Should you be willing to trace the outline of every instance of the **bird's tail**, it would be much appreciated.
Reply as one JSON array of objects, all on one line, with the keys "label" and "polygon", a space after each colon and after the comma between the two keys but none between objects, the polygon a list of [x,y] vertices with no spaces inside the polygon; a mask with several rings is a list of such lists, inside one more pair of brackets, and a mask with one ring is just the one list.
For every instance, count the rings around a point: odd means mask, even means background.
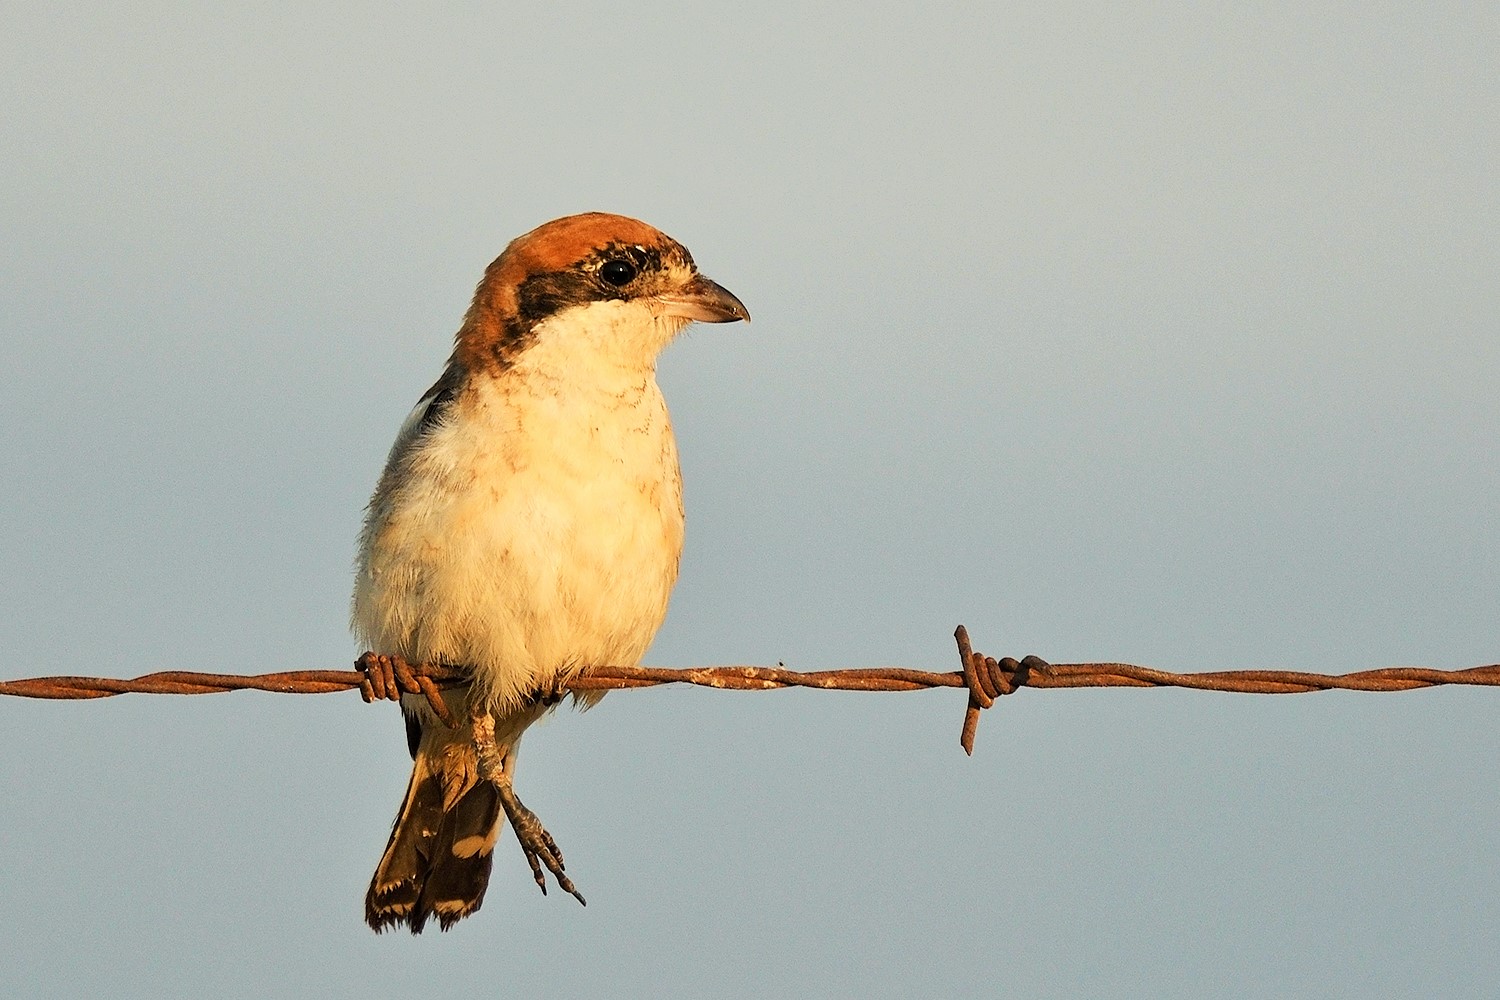
[{"label": "bird's tail", "polygon": [[387,846],[366,895],[366,921],[377,933],[404,922],[414,934],[421,932],[428,919],[435,916],[444,931],[480,907],[490,876],[493,852],[501,821],[498,796],[492,783],[478,779],[472,743],[451,730],[439,734],[440,726],[428,727],[415,754],[413,772]]}]

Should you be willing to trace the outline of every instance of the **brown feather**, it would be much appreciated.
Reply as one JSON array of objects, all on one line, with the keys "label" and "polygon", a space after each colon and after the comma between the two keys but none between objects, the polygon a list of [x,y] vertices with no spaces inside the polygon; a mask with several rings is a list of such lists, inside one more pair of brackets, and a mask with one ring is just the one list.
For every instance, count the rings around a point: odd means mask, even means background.
[{"label": "brown feather", "polygon": [[436,915],[443,930],[479,908],[489,880],[494,844],[500,828],[500,806],[494,786],[477,779],[477,764],[468,727],[455,731],[437,724],[427,728],[417,752],[407,794],[366,896],[366,921],[377,932],[402,922],[419,934],[428,920]]}]

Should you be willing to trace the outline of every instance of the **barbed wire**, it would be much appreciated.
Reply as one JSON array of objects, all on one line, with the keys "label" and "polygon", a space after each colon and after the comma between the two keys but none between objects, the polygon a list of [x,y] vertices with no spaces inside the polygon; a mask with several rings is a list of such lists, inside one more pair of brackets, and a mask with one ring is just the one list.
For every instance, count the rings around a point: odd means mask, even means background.
[{"label": "barbed wire", "polygon": [[[877,692],[892,692],[939,688],[967,688],[968,696],[960,744],[971,755],[980,712],[1019,688],[1174,687],[1233,693],[1288,694],[1330,690],[1387,692],[1446,685],[1500,686],[1500,663],[1452,671],[1421,667],[1389,667],[1336,675],[1284,670],[1241,670],[1177,673],[1123,663],[1049,663],[1037,657],[995,659],[972,650],[966,629],[960,625],[955,633],[962,669],[938,673],[895,666],[804,672],[779,667],[715,666],[684,668],[597,666],[563,683],[560,688],[573,692],[649,687],[672,682],[735,690],[766,690],[791,687]],[[366,653],[352,671],[308,670],[252,675],[236,675],[181,671],[158,672],[131,679],[61,676],[0,681],[0,695],[42,699],[95,699],[130,693],[167,694],[205,694],[246,689],[300,695],[360,690],[365,701],[396,700],[404,693],[423,694],[441,717],[449,717],[439,689],[467,682],[463,669],[439,664],[408,665],[397,658]]]}]

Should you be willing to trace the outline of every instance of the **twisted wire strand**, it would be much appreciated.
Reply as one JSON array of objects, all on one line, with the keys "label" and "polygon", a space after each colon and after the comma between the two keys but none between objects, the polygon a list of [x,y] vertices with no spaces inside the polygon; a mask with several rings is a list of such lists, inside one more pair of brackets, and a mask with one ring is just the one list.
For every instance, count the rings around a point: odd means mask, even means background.
[{"label": "twisted wire strand", "polygon": [[[1037,657],[995,659],[972,650],[966,629],[961,625],[955,633],[962,669],[938,673],[895,666],[804,672],[779,667],[718,666],[683,668],[596,666],[561,685],[570,691],[596,691],[684,683],[721,689],[762,690],[791,687],[860,691],[908,691],[940,687],[968,689],[968,697],[960,743],[971,754],[979,715],[999,698],[1022,688],[1173,687],[1234,693],[1287,694],[1329,690],[1387,692],[1446,685],[1500,686],[1500,663],[1452,671],[1421,667],[1389,667],[1338,675],[1282,670],[1241,670],[1176,673],[1123,663],[1050,664]],[[206,694],[237,690],[253,690],[295,694],[317,694],[358,689],[367,702],[399,699],[402,693],[423,694],[443,718],[448,712],[438,690],[465,681],[463,669],[439,664],[408,665],[395,658],[366,653],[353,671],[309,670],[250,675],[215,674],[186,671],[156,672],[132,679],[62,676],[0,681],[0,695],[44,699],[95,699],[130,693],[169,694]]]}]

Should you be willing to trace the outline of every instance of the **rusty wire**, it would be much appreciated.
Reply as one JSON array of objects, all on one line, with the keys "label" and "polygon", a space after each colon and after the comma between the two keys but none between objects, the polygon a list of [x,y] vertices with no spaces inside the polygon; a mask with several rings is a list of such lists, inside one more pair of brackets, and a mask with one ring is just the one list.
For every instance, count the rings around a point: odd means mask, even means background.
[{"label": "rusty wire", "polygon": [[[995,659],[971,650],[966,629],[960,625],[955,634],[962,670],[938,673],[893,666],[804,672],[779,667],[721,666],[682,669],[606,666],[592,668],[562,685],[570,691],[595,691],[683,683],[722,689],[755,690],[795,687],[859,691],[907,691],[939,687],[966,688],[969,692],[960,743],[971,754],[979,714],[999,697],[1021,688],[1140,687],[1176,687],[1234,693],[1285,694],[1330,690],[1399,691],[1442,685],[1500,686],[1500,663],[1453,671],[1419,667],[1390,667],[1337,675],[1281,670],[1251,670],[1175,673],[1122,663],[1051,664],[1036,657]],[[255,675],[230,675],[180,671],[158,672],[131,679],[62,676],[0,681],[0,695],[47,699],[94,699],[128,693],[203,694],[237,690],[314,694],[359,689],[366,701],[398,699],[402,693],[424,694],[440,715],[448,715],[438,689],[464,682],[466,675],[460,668],[434,664],[408,666],[395,658],[365,654],[354,671],[309,670]]]}]

